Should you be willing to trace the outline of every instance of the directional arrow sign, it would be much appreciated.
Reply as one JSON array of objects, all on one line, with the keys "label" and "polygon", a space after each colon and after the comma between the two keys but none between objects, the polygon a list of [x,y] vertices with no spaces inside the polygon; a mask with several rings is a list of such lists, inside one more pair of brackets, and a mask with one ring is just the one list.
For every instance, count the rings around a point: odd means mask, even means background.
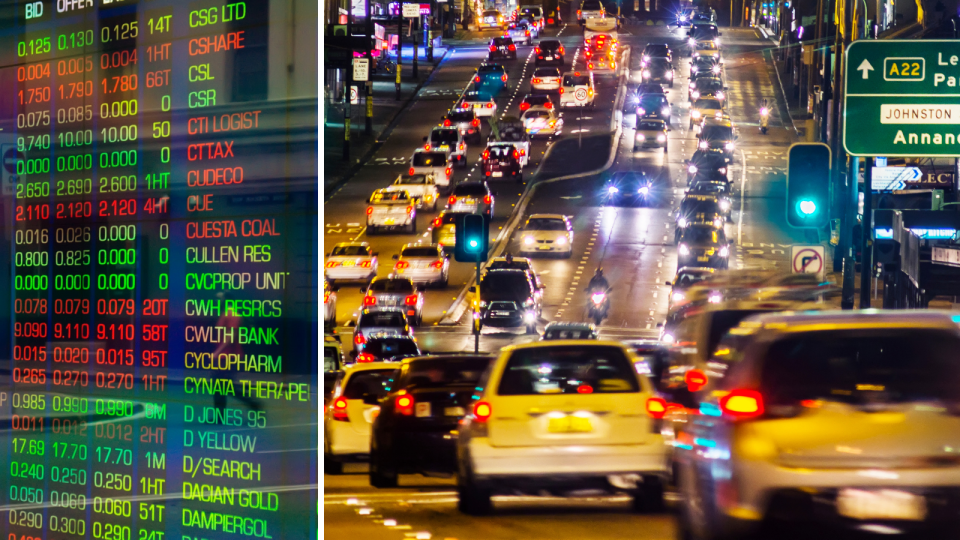
[{"label": "directional arrow sign", "polygon": [[846,73],[860,72],[860,76],[845,77],[843,140],[845,151],[855,156],[926,157],[960,157],[960,48],[955,40],[860,40],[851,44],[844,55]]},{"label": "directional arrow sign", "polygon": [[916,167],[873,167],[872,174],[872,188],[877,191],[889,191],[902,190],[908,182],[916,182],[920,180],[922,176],[922,171]]}]

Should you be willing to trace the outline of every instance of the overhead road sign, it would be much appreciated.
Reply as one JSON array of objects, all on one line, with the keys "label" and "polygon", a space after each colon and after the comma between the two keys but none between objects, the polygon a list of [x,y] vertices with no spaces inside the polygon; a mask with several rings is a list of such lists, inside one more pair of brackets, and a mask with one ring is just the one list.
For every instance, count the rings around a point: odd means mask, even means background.
[{"label": "overhead road sign", "polygon": [[850,74],[845,80],[843,138],[844,149],[850,154],[857,156],[924,157],[960,157],[960,48],[955,40],[861,40],[851,43],[845,54],[845,72]]}]

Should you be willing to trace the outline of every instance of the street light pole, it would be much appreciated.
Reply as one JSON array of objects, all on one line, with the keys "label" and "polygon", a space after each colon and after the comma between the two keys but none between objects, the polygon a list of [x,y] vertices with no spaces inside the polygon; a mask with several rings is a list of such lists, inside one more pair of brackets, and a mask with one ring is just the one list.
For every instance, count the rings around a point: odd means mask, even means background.
[{"label": "street light pole", "polygon": [[395,101],[401,101],[401,83],[402,61],[402,42],[403,24],[402,3],[398,3],[398,8],[401,10],[398,13],[397,48],[397,54],[395,86]]},{"label": "street light pole", "polygon": [[862,229],[861,283],[859,308],[864,309],[871,307],[870,290],[870,284],[873,272],[872,250],[873,238],[872,179],[873,157],[866,157],[865,161],[864,184],[864,195]]},{"label": "street light pole", "polygon": [[372,0],[364,0],[365,4],[366,55],[368,66],[368,79],[365,84],[366,90],[366,96],[365,100],[366,110],[365,126],[364,131],[365,136],[369,137],[372,133],[373,101],[373,83],[372,79],[369,75],[372,71],[373,58],[371,49],[373,41],[373,25],[371,17],[371,4]]}]

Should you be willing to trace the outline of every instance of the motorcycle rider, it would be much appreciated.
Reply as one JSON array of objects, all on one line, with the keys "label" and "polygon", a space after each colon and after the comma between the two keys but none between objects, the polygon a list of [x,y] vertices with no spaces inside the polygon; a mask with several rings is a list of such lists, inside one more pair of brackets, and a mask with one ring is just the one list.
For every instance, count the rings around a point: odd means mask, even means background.
[{"label": "motorcycle rider", "polygon": [[767,99],[763,98],[760,103],[760,129],[762,133],[766,134],[768,122],[770,111]]},{"label": "motorcycle rider", "polygon": [[596,270],[587,287],[587,293],[592,296],[595,293],[600,292],[604,293],[603,306],[603,313],[605,317],[608,312],[609,308],[609,296],[608,294],[610,287],[608,282],[604,276],[602,267],[598,267]]}]

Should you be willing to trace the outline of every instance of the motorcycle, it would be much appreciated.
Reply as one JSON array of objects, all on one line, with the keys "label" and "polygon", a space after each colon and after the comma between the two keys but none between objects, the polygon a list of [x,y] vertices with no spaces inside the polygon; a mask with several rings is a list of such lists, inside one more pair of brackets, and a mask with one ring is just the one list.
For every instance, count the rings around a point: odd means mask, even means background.
[{"label": "motorcycle", "polygon": [[760,119],[760,130],[762,134],[766,135],[768,130],[769,108],[763,107],[760,111],[761,118]]},{"label": "motorcycle", "polygon": [[608,308],[607,297],[607,291],[599,291],[599,290],[591,293],[588,316],[593,319],[596,325],[600,325],[603,319],[607,317]]}]

